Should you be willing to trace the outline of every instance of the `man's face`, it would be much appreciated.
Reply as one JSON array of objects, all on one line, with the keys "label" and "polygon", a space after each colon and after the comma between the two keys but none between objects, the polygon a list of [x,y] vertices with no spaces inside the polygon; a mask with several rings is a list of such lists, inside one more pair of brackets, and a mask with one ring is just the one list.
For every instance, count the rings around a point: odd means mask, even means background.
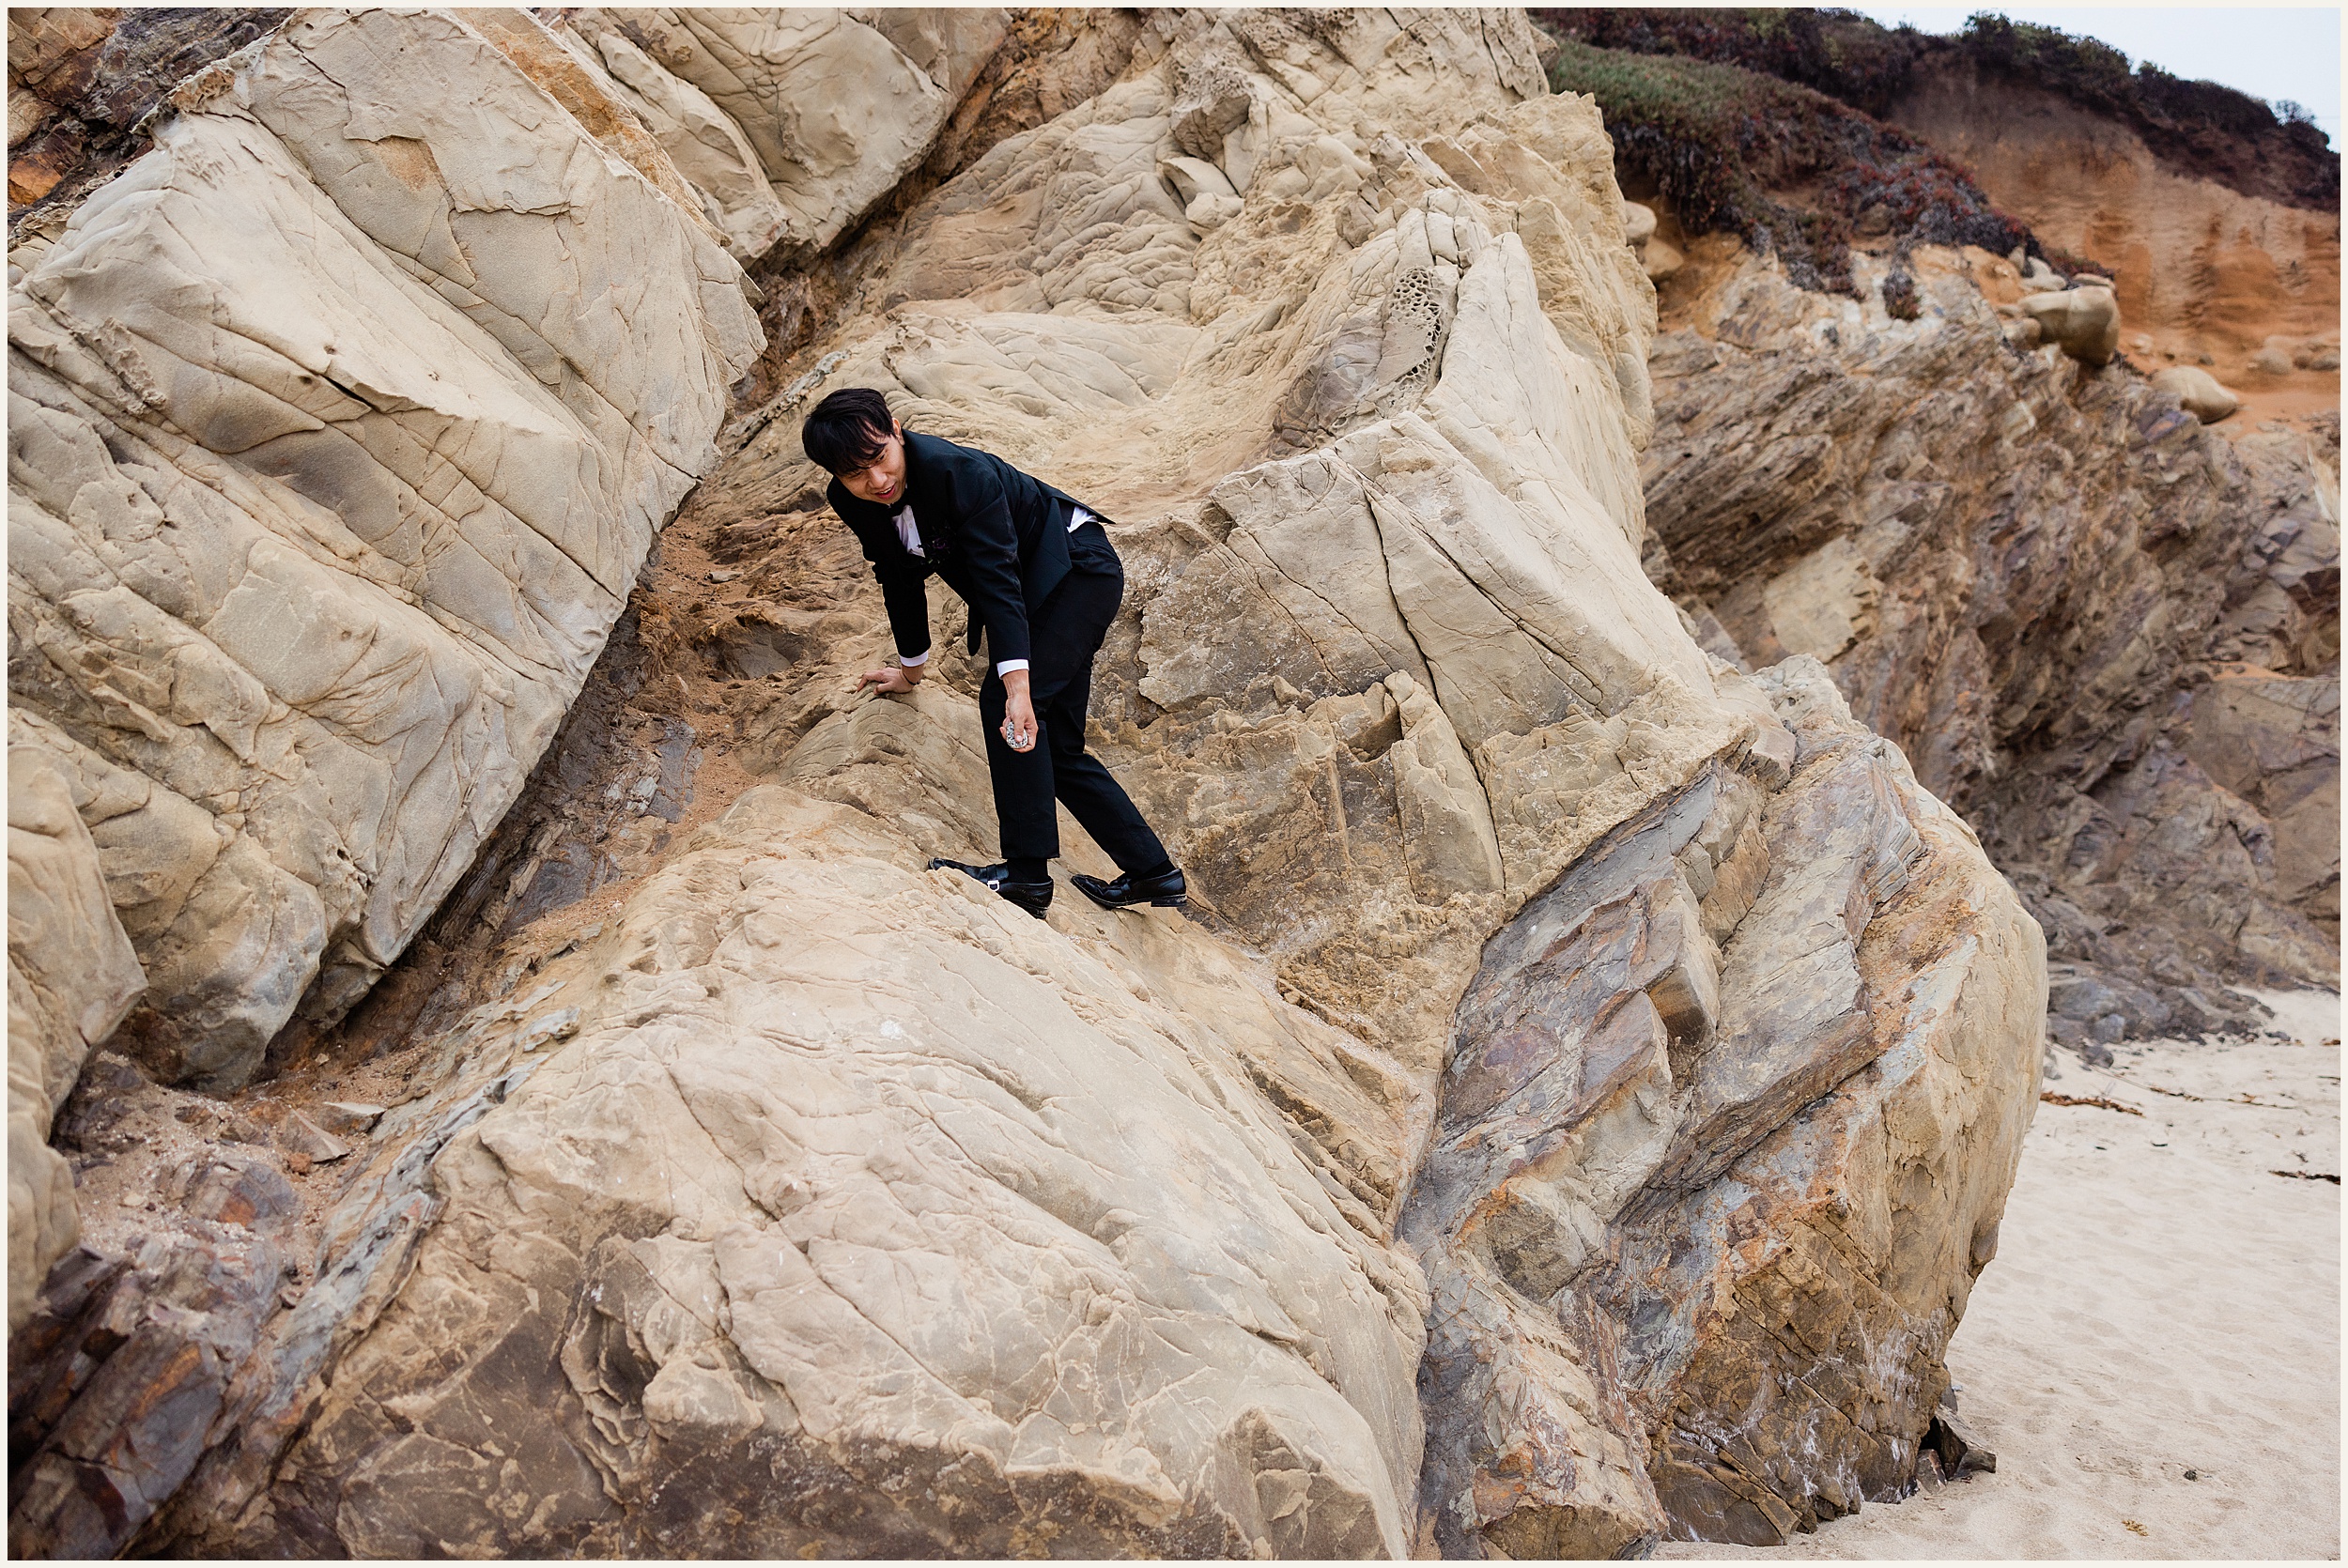
[{"label": "man's face", "polygon": [[869,502],[893,504],[902,498],[905,476],[904,453],[901,423],[891,420],[889,432],[879,452],[862,467],[840,473],[837,477],[851,495]]}]

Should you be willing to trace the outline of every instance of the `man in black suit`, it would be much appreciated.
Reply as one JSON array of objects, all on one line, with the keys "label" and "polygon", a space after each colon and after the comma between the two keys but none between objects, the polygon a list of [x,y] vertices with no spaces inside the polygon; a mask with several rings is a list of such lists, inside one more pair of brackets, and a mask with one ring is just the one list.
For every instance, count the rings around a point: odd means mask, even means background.
[{"label": "man in black suit", "polygon": [[935,572],[970,605],[969,648],[984,631],[992,662],[979,697],[1004,860],[983,868],[935,859],[930,865],[962,870],[1041,919],[1054,894],[1046,862],[1059,853],[1056,796],[1124,873],[1111,882],[1078,874],[1074,884],[1104,908],[1185,903],[1185,880],[1114,776],[1084,748],[1091,665],[1122,598],[1122,568],[1098,516],[1063,493],[985,453],[903,429],[876,391],[852,387],[827,395],[804,422],[801,442],[809,458],[834,474],[826,500],[856,534],[882,590],[901,663],[866,673],[858,681],[881,693],[906,693],[924,677],[931,646],[924,580]]}]

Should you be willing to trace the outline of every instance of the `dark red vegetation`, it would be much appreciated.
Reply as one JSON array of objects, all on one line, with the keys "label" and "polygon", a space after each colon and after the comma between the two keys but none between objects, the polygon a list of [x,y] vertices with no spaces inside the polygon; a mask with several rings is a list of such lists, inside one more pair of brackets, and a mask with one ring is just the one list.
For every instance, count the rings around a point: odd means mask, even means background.
[{"label": "dark red vegetation", "polygon": [[1533,16],[1555,35],[1606,49],[1732,66],[1815,91],[1869,115],[1892,119],[1901,100],[1937,76],[1962,74],[2047,91],[2130,127],[2155,156],[2189,176],[2217,180],[2245,193],[2310,209],[2336,209],[2340,200],[2340,161],[2322,132],[2295,104],[2273,104],[2217,84],[2181,79],[2149,64],[2130,71],[2125,55],[2099,41],[1988,13],[1974,16],[1963,32],[1946,38],[1881,25],[1854,12],[1822,8],[1588,8],[1536,9]]}]

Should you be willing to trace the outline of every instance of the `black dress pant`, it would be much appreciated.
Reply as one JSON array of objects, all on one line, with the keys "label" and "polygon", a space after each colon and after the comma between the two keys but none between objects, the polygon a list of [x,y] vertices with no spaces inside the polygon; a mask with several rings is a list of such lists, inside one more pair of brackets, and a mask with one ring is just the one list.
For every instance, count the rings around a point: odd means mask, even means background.
[{"label": "black dress pant", "polygon": [[1004,857],[1053,858],[1060,852],[1055,799],[1065,803],[1074,818],[1123,871],[1150,870],[1168,858],[1163,845],[1109,771],[1085,749],[1085,730],[1093,660],[1121,603],[1124,580],[1120,562],[1101,524],[1094,520],[1068,535],[1072,568],[1030,622],[1029,690],[1040,733],[1032,749],[1015,752],[1000,734],[1008,702],[1005,684],[990,667],[978,696]]}]

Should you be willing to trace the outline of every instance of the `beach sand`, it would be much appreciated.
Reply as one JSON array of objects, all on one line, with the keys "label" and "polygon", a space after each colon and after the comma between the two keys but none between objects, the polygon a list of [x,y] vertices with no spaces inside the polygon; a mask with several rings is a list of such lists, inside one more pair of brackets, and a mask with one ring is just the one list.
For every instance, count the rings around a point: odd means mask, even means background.
[{"label": "beach sand", "polygon": [[2142,1115],[2042,1102],[2001,1226],[2000,1253],[1979,1281],[1948,1355],[1961,1418],[1998,1457],[1998,1471],[1947,1483],[1894,1505],[1874,1504],[1776,1549],[1667,1543],[1655,1555],[1666,1558],[2338,1558],[2340,1550],[2340,1186],[2272,1173],[2341,1174],[2340,1003],[2329,993],[2261,993],[2292,1040],[2117,1046],[2112,1068],[2093,1069],[2057,1051],[2046,1092],[2134,1106]]}]

